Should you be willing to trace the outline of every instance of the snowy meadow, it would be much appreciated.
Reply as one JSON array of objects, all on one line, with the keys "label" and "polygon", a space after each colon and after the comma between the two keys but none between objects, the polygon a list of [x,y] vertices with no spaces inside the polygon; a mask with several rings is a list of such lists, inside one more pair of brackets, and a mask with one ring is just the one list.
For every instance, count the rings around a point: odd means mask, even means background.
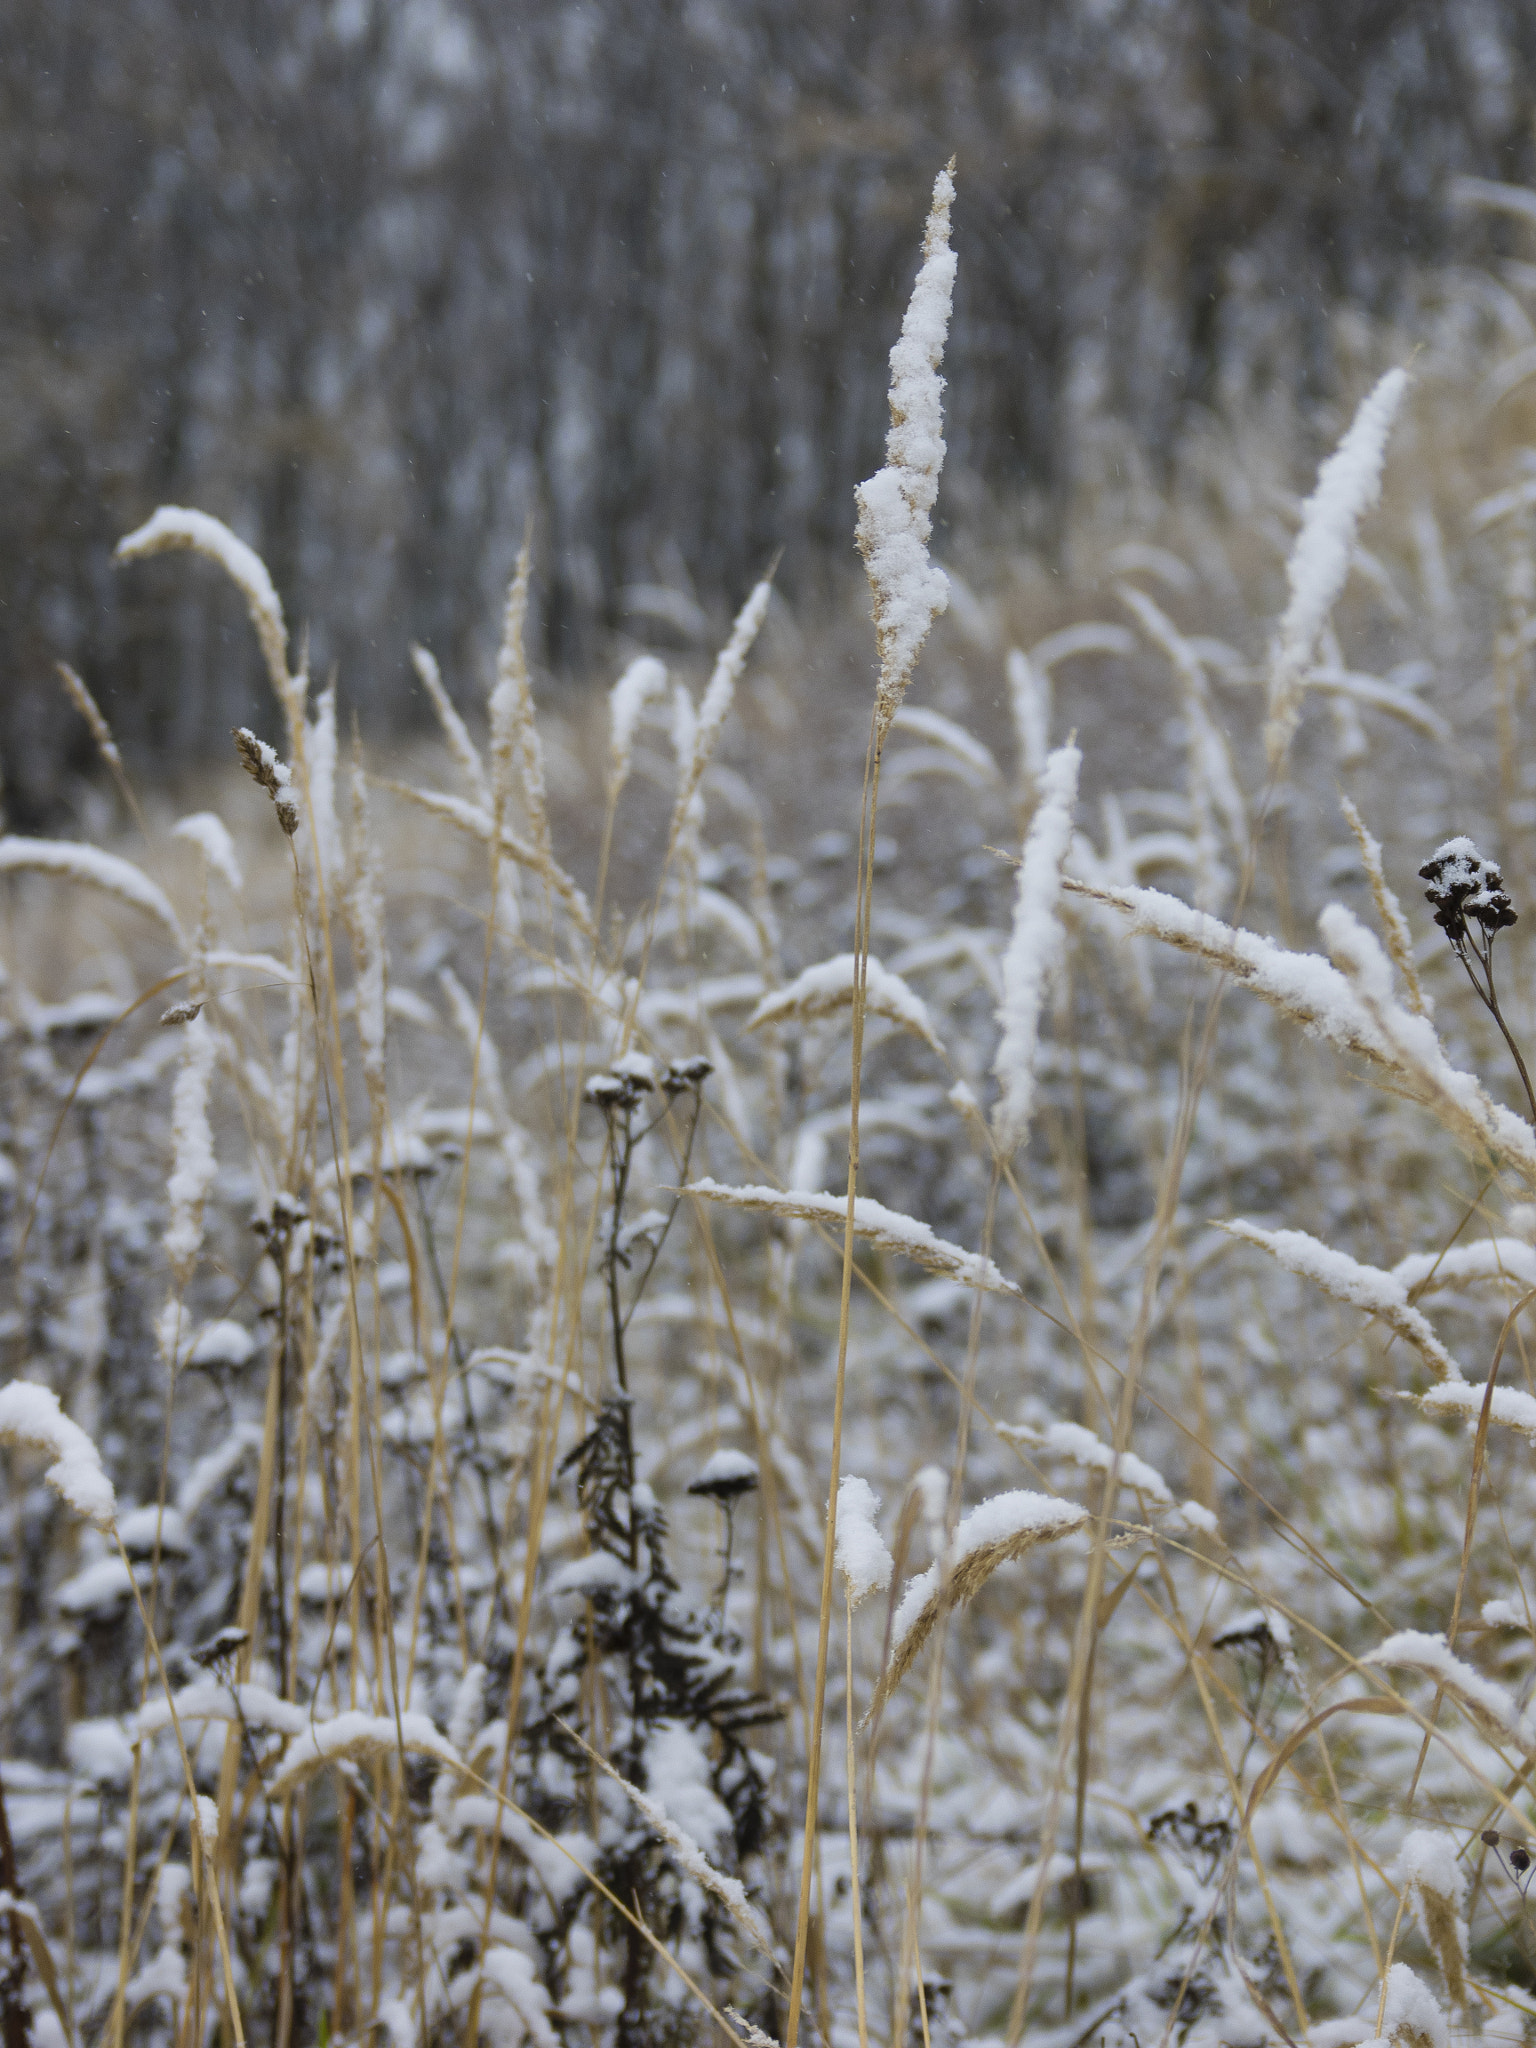
[{"label": "snowy meadow", "polygon": [[97,840],[4,838],[0,1240],[9,1280],[0,1404],[0,2033],[16,2043],[466,2043],[611,2048],[1043,2042],[1065,2048],[1527,2039],[1536,2023],[1533,1863],[1536,1401],[1525,1312],[1536,1299],[1536,785],[1527,766],[1536,595],[1536,271],[1429,281],[1413,334],[1342,328],[1348,391],[1311,477],[1279,474],[1264,420],[1213,422],[1157,486],[1110,456],[1053,569],[1006,554],[939,567],[930,551],[944,463],[941,369],[956,271],[941,173],[891,374],[888,459],[850,507],[873,617],[812,628],[763,580],[700,675],[641,653],[587,710],[537,705],[523,641],[530,557],[518,564],[484,701],[413,650],[441,739],[385,758],[364,753],[252,549],[204,512],[164,506],[119,546],[120,574],[167,550],[205,557],[242,593],[272,686],[270,717],[186,805],[133,783],[85,681],[64,674],[114,795]]}]

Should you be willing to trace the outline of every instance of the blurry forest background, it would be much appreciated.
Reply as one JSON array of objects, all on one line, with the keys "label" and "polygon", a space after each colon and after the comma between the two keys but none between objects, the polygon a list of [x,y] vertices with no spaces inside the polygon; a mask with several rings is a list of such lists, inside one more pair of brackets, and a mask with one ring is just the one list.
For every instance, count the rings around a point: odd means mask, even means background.
[{"label": "blurry forest background", "polygon": [[940,510],[968,538],[1053,545],[1077,500],[1131,463],[1165,475],[1196,412],[1272,413],[1274,433],[1308,438],[1310,410],[1334,391],[1339,305],[1399,318],[1428,270],[1520,248],[1518,223],[1449,203],[1456,176],[1533,183],[1536,13],[1527,0],[905,0],[833,8],[807,0],[243,0],[0,0],[0,747],[12,824],[44,823],[90,742],[51,676],[58,656],[79,665],[142,766],[207,752],[258,699],[259,673],[233,593],[174,564],[117,579],[109,547],[161,502],[195,505],[223,517],[263,553],[321,676],[335,665],[368,730],[400,729],[416,712],[407,641],[429,642],[459,692],[480,692],[507,573],[529,516],[537,538],[535,652],[559,678],[603,677],[627,650],[704,644],[780,548],[782,588],[808,602],[851,573],[852,486],[879,463],[889,350],[912,279],[913,239],[937,165],[958,154],[960,282],[946,370],[951,453]]}]

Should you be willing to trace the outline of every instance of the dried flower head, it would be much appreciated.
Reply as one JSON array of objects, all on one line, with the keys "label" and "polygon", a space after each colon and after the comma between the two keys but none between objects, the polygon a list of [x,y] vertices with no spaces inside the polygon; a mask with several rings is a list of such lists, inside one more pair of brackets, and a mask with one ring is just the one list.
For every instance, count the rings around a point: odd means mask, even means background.
[{"label": "dried flower head", "polygon": [[279,823],[285,834],[291,838],[296,834],[300,820],[299,811],[291,793],[291,772],[272,747],[259,739],[247,728],[236,728],[233,733],[237,753],[246,772],[272,796]]},{"label": "dried flower head", "polygon": [[1460,836],[1445,841],[1419,870],[1420,877],[1430,884],[1425,896],[1434,908],[1435,920],[1458,951],[1468,942],[1468,919],[1479,925],[1488,940],[1517,922],[1498,864],[1483,859],[1471,838]]}]

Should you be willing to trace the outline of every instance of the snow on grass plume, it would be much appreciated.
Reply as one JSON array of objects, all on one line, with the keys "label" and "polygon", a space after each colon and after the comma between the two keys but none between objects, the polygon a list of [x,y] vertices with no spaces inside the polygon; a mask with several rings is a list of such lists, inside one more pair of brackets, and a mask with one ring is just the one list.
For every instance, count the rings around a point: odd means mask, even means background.
[{"label": "snow on grass plume", "polygon": [[993,1069],[1002,1090],[992,1118],[993,1136],[1002,1157],[1011,1157],[1027,1134],[1033,1105],[1039,1022],[1047,987],[1061,955],[1062,933],[1058,912],[1063,863],[1070,845],[1081,758],[1078,748],[1068,745],[1051,752],[1041,777],[1039,804],[1025,840],[1019,872],[1012,933],[1003,961],[1003,996],[996,1015],[1002,1032]]},{"label": "snow on grass plume", "polygon": [[1303,1232],[1291,1230],[1270,1231],[1240,1219],[1217,1224],[1226,1234],[1264,1249],[1287,1270],[1318,1285],[1333,1298],[1381,1320],[1417,1349],[1437,1378],[1453,1382],[1461,1380],[1460,1370],[1421,1312],[1409,1305],[1407,1285],[1393,1272],[1365,1265]]},{"label": "snow on grass plume", "polygon": [[1409,1966],[1394,1962],[1387,1972],[1383,1995],[1382,2041],[1386,2048],[1447,2048],[1448,2032],[1445,2016],[1433,1996]]},{"label": "snow on grass plume", "polygon": [[[880,1247],[979,1290],[1019,1294],[1021,1290],[1001,1273],[990,1259],[938,1238],[927,1225],[893,1211],[869,1197],[855,1198],[853,1232]],[[739,1208],[821,1223],[841,1230],[846,1220],[846,1196],[798,1190],[781,1191],[762,1186],[725,1186],[707,1177],[688,1185],[683,1192]]]},{"label": "snow on grass plume", "polygon": [[766,614],[772,586],[765,577],[754,588],[738,614],[726,643],[718,656],[700,704],[690,720],[680,719],[677,733],[680,761],[680,779],[673,820],[673,832],[683,829],[733,703],[736,686]]},{"label": "snow on grass plume", "polygon": [[837,1570],[842,1573],[850,1606],[857,1606],[874,1593],[888,1589],[894,1568],[893,1559],[879,1532],[876,1517],[880,1502],[866,1479],[852,1474],[841,1477],[838,1492],[834,1560]]},{"label": "snow on grass plume", "polygon": [[103,1528],[111,1527],[116,1512],[115,1491],[104,1470],[96,1446],[84,1430],[63,1414],[53,1390],[32,1381],[14,1380],[0,1388],[0,1440],[31,1446],[53,1455],[54,1461],[43,1474],[47,1482],[75,1512]]},{"label": "snow on grass plume", "polygon": [[855,492],[859,513],[856,536],[871,586],[880,671],[876,703],[876,742],[884,741],[934,619],[948,606],[948,580],[927,556],[933,509],[946,450],[942,432],[942,363],[957,265],[949,240],[954,187],[950,166],[936,178],[923,244],[923,258],[898,340],[891,352],[890,417],[885,466]]},{"label": "snow on grass plume", "polygon": [[208,1106],[213,1071],[217,1056],[217,1039],[205,1016],[197,1015],[186,1024],[184,1057],[172,1093],[172,1166],[167,1188],[171,1211],[164,1238],[165,1251],[178,1289],[185,1287],[202,1244],[204,1206],[217,1174]]},{"label": "snow on grass plume", "polygon": [[1407,372],[1399,368],[1388,372],[1364,400],[1342,442],[1320,469],[1316,489],[1303,507],[1301,526],[1286,567],[1290,598],[1278,628],[1271,664],[1266,749],[1272,763],[1282,759],[1295,732],[1306,676],[1319,636],[1346,580],[1360,519],[1378,501],[1387,440],[1408,386]]},{"label": "snow on grass plume", "polygon": [[362,1711],[347,1711],[329,1720],[313,1722],[291,1743],[267,1789],[273,1799],[285,1798],[330,1765],[345,1761],[382,1760],[405,1751],[433,1757],[445,1764],[458,1766],[459,1756],[424,1713],[412,1711],[399,1715],[371,1715]]},{"label": "snow on grass plume", "polygon": [[[1427,1391],[1417,1400],[1421,1410],[1433,1419],[1458,1418],[1464,1420],[1469,1431],[1475,1434],[1487,1394],[1486,1384],[1457,1379],[1446,1381]],[[1489,1422],[1515,1430],[1529,1442],[1536,1443],[1536,1397],[1519,1389],[1494,1386],[1489,1404]]]},{"label": "snow on grass plume", "polygon": [[1451,1066],[1428,1018],[1413,1015],[1392,999],[1389,964],[1377,941],[1339,904],[1326,907],[1319,925],[1337,965],[1315,954],[1289,951],[1261,935],[1232,926],[1161,891],[1067,876],[1063,885],[1069,893],[1120,911],[1130,932],[1153,937],[1218,967],[1311,1033],[1386,1070],[1395,1086],[1429,1108],[1471,1151],[1501,1153],[1536,1186],[1536,1135],[1524,1120],[1491,1099],[1474,1077]]},{"label": "snow on grass plume", "polygon": [[171,827],[171,836],[196,846],[208,871],[218,875],[234,894],[243,889],[243,874],[232,838],[223,821],[214,812],[202,811],[183,816]]},{"label": "snow on grass plume", "polygon": [[474,801],[487,808],[491,801],[490,787],[481,756],[442,681],[440,669],[435,657],[423,646],[413,643],[410,650],[413,667],[428,695],[443,732],[445,741],[467,783]]},{"label": "snow on grass plume", "polygon": [[890,1658],[871,1703],[870,1714],[877,1712],[894,1691],[945,1614],[971,1601],[1001,1564],[1084,1526],[1089,1514],[1082,1505],[1017,1489],[986,1500],[961,1520],[941,1560],[908,1584],[894,1617]]},{"label": "snow on grass plume", "polygon": [[635,735],[644,712],[650,704],[666,702],[668,691],[668,675],[664,664],[654,656],[643,655],[631,662],[609,692],[610,737],[607,786],[608,800],[614,802],[627,781],[630,772]]},{"label": "snow on grass plume", "polygon": [[302,714],[302,691],[287,672],[287,635],[281,603],[266,567],[258,554],[220,521],[210,515],[188,508],[161,506],[149,521],[119,541],[113,557],[118,564],[131,563],[168,550],[191,549],[220,564],[243,595],[263,654],[271,683],[291,724]]},{"label": "snow on grass plume", "polygon": [[[857,968],[856,955],[845,952],[806,968],[790,984],[763,997],[746,1022],[745,1030],[752,1031],[771,1024],[822,1018],[852,1008]],[[866,963],[866,1009],[923,1039],[937,1052],[943,1052],[923,1001],[902,978],[871,956]]]},{"label": "snow on grass plume", "polygon": [[1410,1630],[1394,1634],[1362,1659],[1364,1664],[1411,1670],[1429,1677],[1466,1707],[1497,1741],[1512,1741],[1524,1748],[1529,1741],[1529,1731],[1510,1693],[1451,1652],[1443,1636]]},{"label": "snow on grass plume", "polygon": [[89,885],[156,919],[178,946],[184,941],[180,923],[165,893],[133,863],[77,841],[31,839],[15,835],[0,836],[0,874],[33,871]]},{"label": "snow on grass plume", "polygon": [[1468,1955],[1468,1929],[1463,1915],[1467,1888],[1454,1837],[1441,1830],[1415,1829],[1406,1837],[1399,1852],[1392,1876],[1406,1891],[1425,1940],[1439,1962],[1447,1993],[1454,2003],[1461,2004],[1466,1996],[1465,1972]]}]

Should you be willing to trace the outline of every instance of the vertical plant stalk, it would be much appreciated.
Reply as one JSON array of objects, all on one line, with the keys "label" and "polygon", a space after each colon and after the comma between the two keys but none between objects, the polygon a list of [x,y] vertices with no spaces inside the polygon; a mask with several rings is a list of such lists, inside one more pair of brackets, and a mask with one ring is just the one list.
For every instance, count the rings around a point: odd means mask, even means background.
[{"label": "vertical plant stalk", "polygon": [[859,1159],[859,1119],[873,874],[873,850],[881,756],[881,739],[877,723],[872,719],[862,807],[854,954],[848,1172],[827,1511],[807,1778],[802,1864],[785,2048],[796,2048],[809,1938],[811,1889],[814,1876],[821,1758],[828,1670],[838,1495],[851,1309],[855,1205]]}]

